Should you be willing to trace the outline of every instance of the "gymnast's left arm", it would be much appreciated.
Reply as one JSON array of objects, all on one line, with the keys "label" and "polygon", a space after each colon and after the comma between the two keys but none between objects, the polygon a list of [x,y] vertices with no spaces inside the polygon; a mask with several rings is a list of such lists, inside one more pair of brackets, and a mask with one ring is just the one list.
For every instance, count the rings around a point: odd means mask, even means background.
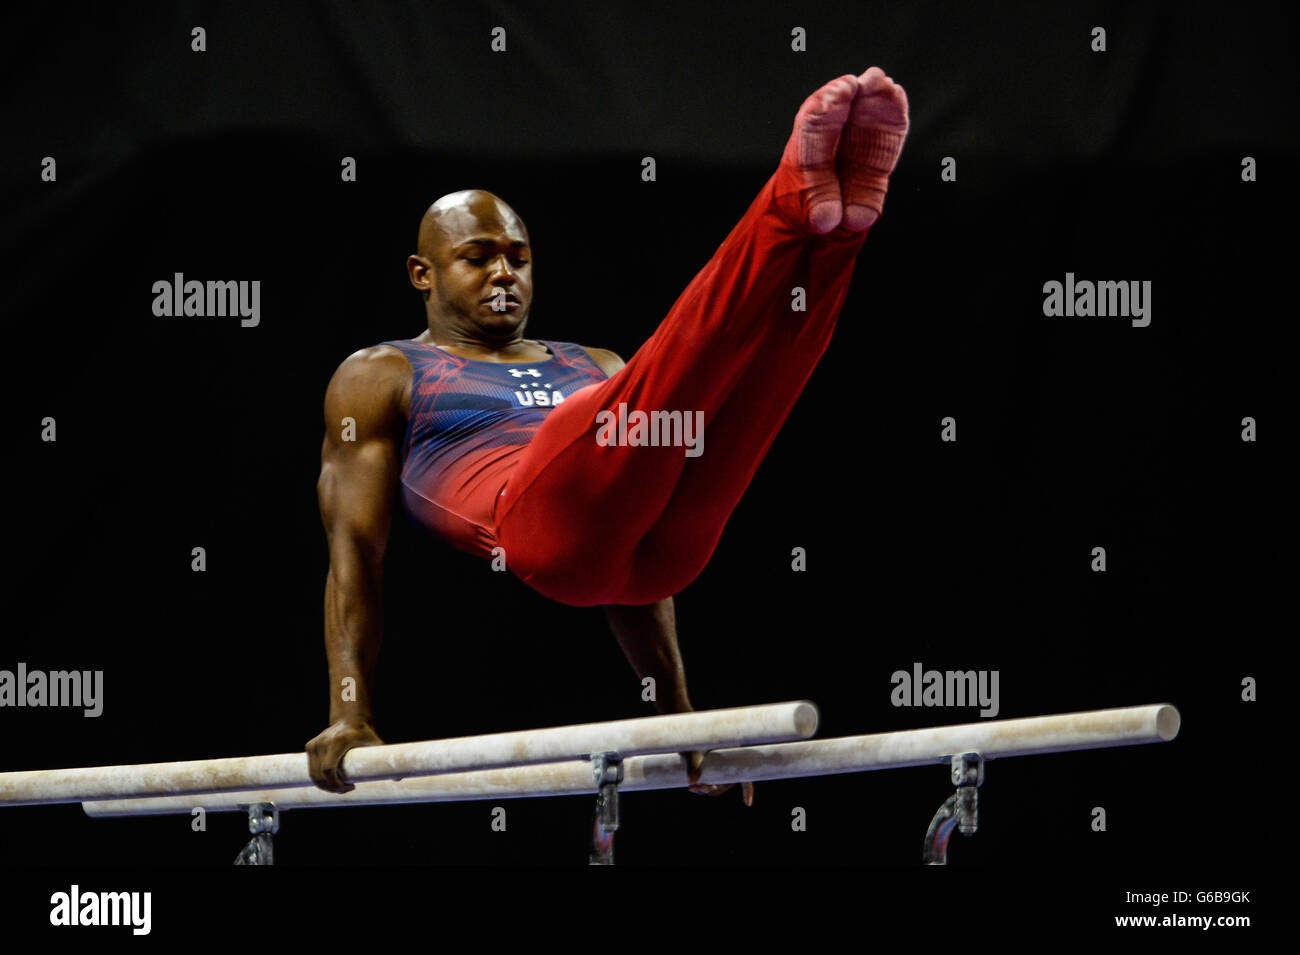
[{"label": "gymnast's left arm", "polygon": [[684,668],[677,641],[673,599],[669,597],[655,603],[641,606],[607,605],[604,609],[608,622],[626,657],[641,680],[652,680],[653,703],[660,714],[693,712],[687,690]]},{"label": "gymnast's left arm", "polygon": [[[630,664],[640,678],[653,680],[654,703],[660,715],[694,711],[687,690],[684,666],[678,645],[673,599],[669,597],[655,603],[640,606],[608,605],[603,608],[612,630]],[[698,779],[707,754],[698,752],[683,753],[688,765],[688,777],[693,781]],[[726,792],[732,785],[712,785],[695,783],[689,787],[693,792],[716,795]],[[752,805],[753,794],[752,783],[744,782],[742,788],[745,804]]]}]

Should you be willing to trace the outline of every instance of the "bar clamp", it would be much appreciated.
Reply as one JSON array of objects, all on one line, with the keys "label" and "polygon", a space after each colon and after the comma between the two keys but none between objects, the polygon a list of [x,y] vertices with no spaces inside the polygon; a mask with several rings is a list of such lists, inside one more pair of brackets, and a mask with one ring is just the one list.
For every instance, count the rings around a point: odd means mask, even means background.
[{"label": "bar clamp", "polygon": [[279,809],[272,803],[255,803],[248,806],[248,819],[249,829],[253,836],[236,858],[233,865],[273,865],[273,850],[272,837],[279,829]]},{"label": "bar clamp", "polygon": [[594,781],[599,790],[593,816],[591,846],[589,857],[589,865],[614,865],[613,852],[614,836],[620,825],[620,814],[618,786],[624,779],[623,756],[616,751],[591,754]]},{"label": "bar clamp", "polygon": [[928,828],[923,849],[923,862],[927,865],[946,865],[948,842],[954,828],[959,828],[964,835],[974,835],[978,828],[978,789],[984,781],[984,761],[981,755],[975,752],[967,752],[951,756],[951,780],[957,791],[946,800],[935,814]]}]

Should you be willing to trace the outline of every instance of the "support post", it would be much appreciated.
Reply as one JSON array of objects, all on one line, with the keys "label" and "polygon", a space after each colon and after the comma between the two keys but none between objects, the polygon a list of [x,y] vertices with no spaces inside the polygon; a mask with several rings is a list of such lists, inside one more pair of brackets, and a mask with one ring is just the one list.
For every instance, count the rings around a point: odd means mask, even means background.
[{"label": "support post", "polygon": [[592,772],[598,791],[593,818],[591,847],[589,858],[589,865],[614,865],[614,836],[620,825],[620,811],[618,786],[624,779],[622,756],[616,752],[592,754]]},{"label": "support post", "polygon": [[984,782],[984,761],[979,753],[969,752],[952,756],[950,774],[953,785],[957,787],[956,792],[946,800],[935,814],[928,829],[923,850],[923,860],[925,865],[946,865],[948,841],[954,828],[959,828],[964,835],[972,835],[978,830],[978,788]]}]

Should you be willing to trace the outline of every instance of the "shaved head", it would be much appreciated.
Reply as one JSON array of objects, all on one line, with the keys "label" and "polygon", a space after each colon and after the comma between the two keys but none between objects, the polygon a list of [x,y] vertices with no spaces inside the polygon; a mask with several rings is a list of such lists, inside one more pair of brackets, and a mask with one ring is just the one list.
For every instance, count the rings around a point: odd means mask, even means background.
[{"label": "shaved head", "polygon": [[526,243],[528,239],[527,230],[522,220],[506,202],[486,190],[470,189],[445,194],[429,206],[421,220],[417,241],[417,253],[436,261],[440,251],[481,233],[505,232],[514,234]]}]

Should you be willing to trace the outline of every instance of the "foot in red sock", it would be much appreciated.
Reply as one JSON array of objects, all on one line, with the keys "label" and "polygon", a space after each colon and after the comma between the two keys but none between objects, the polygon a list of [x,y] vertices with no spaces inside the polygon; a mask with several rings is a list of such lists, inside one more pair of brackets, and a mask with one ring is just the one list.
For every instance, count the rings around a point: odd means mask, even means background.
[{"label": "foot in red sock", "polygon": [[782,175],[778,195],[799,191],[801,223],[818,235],[830,232],[840,224],[844,212],[840,182],[835,163],[836,147],[859,89],[859,79],[847,74],[828,83],[805,100],[795,117],[794,128],[781,161],[789,175]]},{"label": "foot in red sock", "polygon": [[883,210],[889,175],[896,165],[909,126],[907,97],[903,88],[894,82],[878,67],[871,67],[857,78],[859,88],[839,145],[837,161],[844,212],[841,224],[848,231],[860,231],[871,226]]}]

